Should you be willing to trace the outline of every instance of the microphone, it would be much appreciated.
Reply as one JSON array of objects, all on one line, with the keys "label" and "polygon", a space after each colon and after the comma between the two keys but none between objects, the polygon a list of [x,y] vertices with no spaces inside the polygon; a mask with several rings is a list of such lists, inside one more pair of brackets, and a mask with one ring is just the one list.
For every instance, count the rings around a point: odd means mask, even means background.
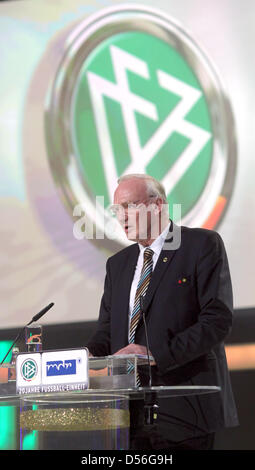
[{"label": "microphone", "polygon": [[15,344],[18,340],[25,329],[28,326],[32,323],[40,319],[49,309],[53,307],[54,303],[53,302],[48,305],[49,306],[44,307],[41,311],[34,316],[31,321],[22,328],[19,332],[11,346],[1,362],[0,365],[2,365],[4,361]]},{"label": "microphone", "polygon": [[47,306],[43,308],[40,312],[35,315],[32,319],[26,326],[28,326],[32,323],[37,321],[46,313],[47,313],[48,310],[53,307],[54,303],[53,302],[51,303]]},{"label": "microphone", "polygon": [[[156,392],[149,390],[145,392],[144,405],[145,414],[144,419],[146,425],[152,425],[157,418],[158,405],[156,403]],[[142,314],[143,322],[145,330],[146,345],[147,353],[148,364],[149,378],[149,384],[148,388],[150,389],[152,385],[152,377],[150,360],[149,349],[149,345],[147,327],[145,317],[144,298],[141,294],[140,299],[140,309]]]},{"label": "microphone", "polygon": [[140,308],[145,329],[146,346],[147,354],[148,365],[149,377],[149,387],[151,387],[152,383],[152,379],[151,368],[149,352],[149,344],[148,337],[147,326],[145,318],[144,300],[144,296],[141,295],[140,298]]}]

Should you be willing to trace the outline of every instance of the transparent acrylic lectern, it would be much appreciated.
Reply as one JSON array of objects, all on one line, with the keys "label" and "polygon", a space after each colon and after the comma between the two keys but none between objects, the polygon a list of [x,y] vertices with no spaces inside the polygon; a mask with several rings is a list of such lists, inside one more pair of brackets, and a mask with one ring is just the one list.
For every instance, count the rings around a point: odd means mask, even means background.
[{"label": "transparent acrylic lectern", "polygon": [[[11,448],[36,450],[67,449],[98,450],[121,450],[129,449],[130,417],[130,400],[141,400],[142,407],[148,396],[163,399],[171,399],[171,397],[219,392],[220,388],[216,386],[142,386],[137,386],[137,375],[140,366],[146,368],[148,358],[136,355],[111,356],[89,359],[89,388],[85,391],[78,390],[74,392],[44,393],[29,395],[16,395],[15,380],[0,384],[0,413],[3,408],[11,410],[16,417],[13,422],[14,429],[10,435],[13,442]],[[5,443],[8,449],[8,436]]]}]

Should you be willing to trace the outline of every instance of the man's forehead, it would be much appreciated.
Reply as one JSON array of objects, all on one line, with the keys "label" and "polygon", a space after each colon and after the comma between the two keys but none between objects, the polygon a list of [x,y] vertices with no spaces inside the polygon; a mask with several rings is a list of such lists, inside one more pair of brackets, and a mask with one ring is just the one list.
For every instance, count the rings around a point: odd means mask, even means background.
[{"label": "man's forehead", "polygon": [[136,179],[125,180],[121,182],[120,183],[117,188],[114,195],[114,200],[116,199],[120,199],[123,201],[129,201],[131,202],[142,197],[146,194],[146,184],[144,180],[136,178]]}]

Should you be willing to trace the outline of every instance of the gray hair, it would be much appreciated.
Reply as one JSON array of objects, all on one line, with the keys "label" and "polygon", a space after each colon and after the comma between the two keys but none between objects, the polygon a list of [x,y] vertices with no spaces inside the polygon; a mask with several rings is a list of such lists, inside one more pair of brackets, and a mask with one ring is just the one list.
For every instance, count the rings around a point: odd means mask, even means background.
[{"label": "gray hair", "polygon": [[121,176],[118,180],[118,184],[124,181],[137,178],[138,179],[142,179],[145,181],[147,188],[149,198],[150,197],[159,197],[164,201],[162,202],[167,203],[167,199],[164,187],[163,186],[160,182],[151,176],[146,174],[128,174]]}]

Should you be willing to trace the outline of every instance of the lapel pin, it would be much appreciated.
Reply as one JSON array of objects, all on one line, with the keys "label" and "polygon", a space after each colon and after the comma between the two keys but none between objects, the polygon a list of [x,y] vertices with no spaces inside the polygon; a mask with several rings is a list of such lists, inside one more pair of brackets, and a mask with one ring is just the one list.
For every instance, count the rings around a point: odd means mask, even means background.
[{"label": "lapel pin", "polygon": [[166,257],[164,257],[163,260],[164,263],[167,262],[168,258]]}]

